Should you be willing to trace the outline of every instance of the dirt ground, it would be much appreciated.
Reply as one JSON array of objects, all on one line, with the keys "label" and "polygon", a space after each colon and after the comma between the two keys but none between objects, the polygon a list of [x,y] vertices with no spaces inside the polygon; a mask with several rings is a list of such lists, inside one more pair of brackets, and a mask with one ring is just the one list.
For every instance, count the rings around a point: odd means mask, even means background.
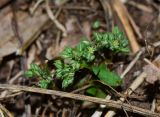
[{"label": "dirt ground", "polygon": [[[23,0],[1,0],[0,3],[0,79],[0,117],[91,117],[114,117],[108,114],[109,110],[113,110],[116,117],[154,117],[160,117],[160,0],[78,0]],[[103,107],[99,104],[104,104],[97,101],[91,101],[87,98],[78,100],[70,97],[39,92],[29,91],[26,87],[23,91],[19,86],[37,87],[37,79],[26,78],[23,74],[29,67],[32,62],[41,65],[48,64],[59,57],[59,53],[67,46],[74,47],[80,42],[82,37],[86,37],[90,40],[92,36],[93,32],[111,32],[114,26],[118,26],[125,34],[129,41],[130,49],[131,51],[126,56],[118,55],[113,58],[111,63],[109,63],[109,68],[118,74],[123,78],[123,83],[113,91],[107,87],[107,91],[111,98],[114,104]],[[77,92],[77,87],[72,87],[66,90],[59,88],[54,88],[51,90],[66,92],[70,94],[75,92],[80,95],[86,95],[84,87]],[[96,21],[100,23],[98,28],[94,28],[93,25]],[[124,98],[123,102],[117,103],[120,98]],[[116,103],[122,105],[116,107]],[[17,85],[17,89],[13,88]],[[138,107],[137,110],[133,107]]]}]

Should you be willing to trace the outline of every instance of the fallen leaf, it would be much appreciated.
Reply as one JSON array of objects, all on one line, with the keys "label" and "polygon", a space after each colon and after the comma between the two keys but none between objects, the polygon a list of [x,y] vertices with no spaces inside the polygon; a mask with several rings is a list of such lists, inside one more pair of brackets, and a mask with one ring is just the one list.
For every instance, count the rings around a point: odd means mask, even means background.
[{"label": "fallen leaf", "polygon": [[16,12],[17,17],[17,21],[19,28],[19,32],[21,36],[23,39],[22,41],[24,42],[20,50],[20,46],[19,43],[19,42],[15,36],[15,35],[12,29],[11,22],[12,16],[13,14],[10,7],[6,7],[0,11],[0,27],[1,25],[0,32],[0,39],[1,37],[0,46],[0,58],[2,58],[7,55],[11,54],[18,51],[21,50],[23,51],[36,39],[37,35],[41,32],[43,27],[45,26],[49,19],[48,19],[47,15],[43,14],[42,13],[40,10],[37,10],[34,15],[35,16],[30,16],[29,14],[25,12],[19,11]]},{"label": "fallen leaf", "polygon": [[[154,66],[148,65],[147,65],[143,67],[144,72],[147,73],[146,81],[149,83],[153,84],[158,80],[160,79],[160,74],[158,70],[154,68],[152,67]],[[152,63],[158,68],[160,68],[160,59],[159,59],[155,61]]]}]

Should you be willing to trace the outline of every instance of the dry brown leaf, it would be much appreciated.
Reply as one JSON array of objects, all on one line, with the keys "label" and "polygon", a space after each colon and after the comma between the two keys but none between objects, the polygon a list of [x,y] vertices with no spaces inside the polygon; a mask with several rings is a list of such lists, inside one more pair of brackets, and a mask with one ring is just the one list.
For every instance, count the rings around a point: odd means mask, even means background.
[{"label": "dry brown leaf", "polygon": [[69,18],[66,22],[65,26],[68,34],[72,34],[75,33],[76,29],[77,29],[76,24],[76,19],[74,17],[70,17],[72,18]]},{"label": "dry brown leaf", "polygon": [[[160,80],[160,72],[151,65],[147,65],[143,67],[144,72],[147,73],[146,81],[152,84],[153,84],[158,80]],[[160,60],[159,59],[155,61],[152,63],[158,68],[160,68]]]},{"label": "dry brown leaf", "polygon": [[[37,10],[33,17],[31,16],[27,13],[18,11],[16,14],[17,16],[17,20],[19,27],[19,32],[21,36],[22,38],[23,36],[23,41],[24,43],[22,47],[21,51],[23,51],[33,42],[37,35],[39,31],[43,30],[42,29],[46,24],[48,20],[48,17],[44,14],[42,14],[40,10]],[[0,58],[1,58],[14,52],[18,51],[20,47],[19,46],[19,42],[15,36],[13,32],[11,24],[12,14],[11,10],[8,6],[0,11],[0,27],[1,25],[0,32]]]},{"label": "dry brown leaf", "polygon": [[152,84],[154,84],[160,77],[160,73],[156,70],[150,65],[147,65],[143,67],[144,72],[148,73],[147,74],[146,81]]}]

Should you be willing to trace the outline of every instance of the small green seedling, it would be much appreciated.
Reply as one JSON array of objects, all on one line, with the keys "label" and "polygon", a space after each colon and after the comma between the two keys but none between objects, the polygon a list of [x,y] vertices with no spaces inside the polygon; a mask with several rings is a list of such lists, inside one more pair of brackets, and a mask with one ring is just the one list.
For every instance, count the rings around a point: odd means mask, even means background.
[{"label": "small green seedling", "polygon": [[[102,33],[97,32],[93,33],[93,37],[91,41],[87,40],[82,40],[75,48],[67,47],[60,55],[61,59],[54,61],[55,69],[55,78],[62,80],[62,88],[66,88],[74,83],[75,75],[77,72],[83,70],[83,69],[87,69],[92,72],[97,79],[113,87],[117,87],[117,86],[121,85],[122,82],[120,77],[115,73],[110,71],[107,67],[103,62],[104,61],[98,62],[96,61],[100,59],[98,58],[97,53],[103,54],[101,50],[105,49],[109,50],[114,53],[128,53],[129,51],[128,46],[128,42],[124,36],[125,35],[121,32],[119,30],[116,26],[113,31],[110,33]],[[31,68],[26,72],[26,76],[31,77],[38,77],[40,78],[39,82],[39,86],[43,88],[47,88],[53,81],[51,76],[53,75],[50,72],[47,68],[43,69],[39,68],[36,64],[31,64]],[[89,92],[94,91],[92,87],[92,90],[87,91]]]},{"label": "small green seedling", "polygon": [[95,20],[97,21],[93,22],[92,27],[94,29],[98,29],[100,27],[101,23],[99,20]]},{"label": "small green seedling", "polygon": [[52,81],[52,77],[50,72],[47,66],[47,65],[43,68],[41,68],[37,65],[33,63],[30,65],[30,69],[27,70],[24,74],[25,76],[30,77],[39,77],[39,79],[38,86],[42,88],[48,88]]}]

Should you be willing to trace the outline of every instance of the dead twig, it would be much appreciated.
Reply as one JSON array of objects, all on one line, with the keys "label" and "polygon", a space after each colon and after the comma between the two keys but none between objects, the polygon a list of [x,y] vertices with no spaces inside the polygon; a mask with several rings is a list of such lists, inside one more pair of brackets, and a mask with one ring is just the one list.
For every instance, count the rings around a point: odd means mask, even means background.
[{"label": "dead twig", "polygon": [[49,0],[45,0],[46,4],[46,10],[49,17],[54,23],[57,27],[59,29],[63,32],[63,36],[67,36],[67,32],[65,28],[56,18],[53,14],[49,6]]},{"label": "dead twig", "polygon": [[147,63],[154,69],[158,72],[160,72],[160,69],[149,60],[146,58],[144,58],[144,61]]},{"label": "dead twig", "polygon": [[98,0],[100,1],[102,6],[104,10],[105,19],[106,23],[106,28],[108,31],[112,31],[113,27],[113,23],[114,25],[113,20],[113,16],[110,3],[110,0]]},{"label": "dead twig", "polygon": [[139,51],[136,56],[130,63],[121,75],[120,77],[123,78],[124,78],[124,77],[131,69],[135,64],[143,52],[143,49]]},{"label": "dead twig", "polygon": [[132,1],[131,1],[126,2],[130,5],[132,5],[134,7],[138,8],[138,9],[149,13],[153,13],[153,9],[149,6],[146,6],[142,4]]},{"label": "dead twig", "polygon": [[84,90],[92,86],[92,84],[86,84],[88,85],[84,85],[84,86],[77,89],[73,91],[72,92],[72,93],[76,93]]},{"label": "dead twig", "polygon": [[38,0],[35,4],[34,6],[29,9],[31,15],[35,14],[34,13],[38,7],[44,0]]},{"label": "dead twig", "polygon": [[0,101],[6,99],[12,98],[23,93],[24,92],[19,91],[18,92],[10,95],[8,95],[4,97],[0,97]]},{"label": "dead twig", "polygon": [[145,116],[160,117],[160,115],[157,113],[152,112],[149,110],[144,109],[134,106],[124,103],[116,101],[103,99],[98,98],[94,97],[87,96],[78,94],[69,93],[61,91],[51,90],[44,89],[31,87],[23,86],[12,85],[4,84],[0,84],[0,88],[5,90],[9,89],[7,90],[16,90],[32,92],[37,93],[41,93],[50,95],[54,95],[68,98],[79,100],[83,100],[96,103],[101,104],[103,104],[109,107],[110,107],[118,109],[122,109],[122,108],[126,110],[126,111],[130,111],[131,112],[140,114]]},{"label": "dead twig", "polygon": [[20,48],[23,44],[23,39],[20,34],[19,31],[19,24],[18,26],[16,11],[17,13],[17,7],[15,5],[14,0],[11,5],[12,6],[11,9],[12,7],[12,12],[13,14],[11,22],[12,26],[12,29],[19,42],[19,43]]},{"label": "dead twig", "polygon": [[[15,35],[19,42],[19,48],[21,48],[22,47],[24,42],[22,41],[24,40],[22,36],[21,36],[19,32],[20,32],[19,29],[19,24],[18,26],[16,11],[17,13],[17,7],[15,3],[15,2],[14,0],[11,4],[12,8],[11,6],[13,15],[12,20],[11,22],[13,31]],[[26,69],[26,59],[25,55],[21,55],[20,58],[21,69],[24,70]]]},{"label": "dead twig", "polygon": [[138,26],[136,24],[132,17],[126,8],[125,6],[124,9],[127,15],[129,21],[132,26],[132,27],[139,38],[142,39],[143,37]]},{"label": "dead twig", "polygon": [[3,112],[0,108],[0,115],[1,117],[5,117]]},{"label": "dead twig", "polygon": [[71,10],[80,10],[87,11],[96,12],[96,10],[91,8],[87,6],[82,6],[78,5],[80,6],[68,5],[67,4],[64,6],[56,6],[50,5],[51,8],[55,9],[62,8],[60,9]]},{"label": "dead twig", "polygon": [[[1,103],[0,106],[0,110],[3,112],[1,113],[0,114],[4,113],[5,116],[4,117],[8,116],[9,117],[14,117]],[[2,117],[3,117],[3,116],[2,115]]]}]

